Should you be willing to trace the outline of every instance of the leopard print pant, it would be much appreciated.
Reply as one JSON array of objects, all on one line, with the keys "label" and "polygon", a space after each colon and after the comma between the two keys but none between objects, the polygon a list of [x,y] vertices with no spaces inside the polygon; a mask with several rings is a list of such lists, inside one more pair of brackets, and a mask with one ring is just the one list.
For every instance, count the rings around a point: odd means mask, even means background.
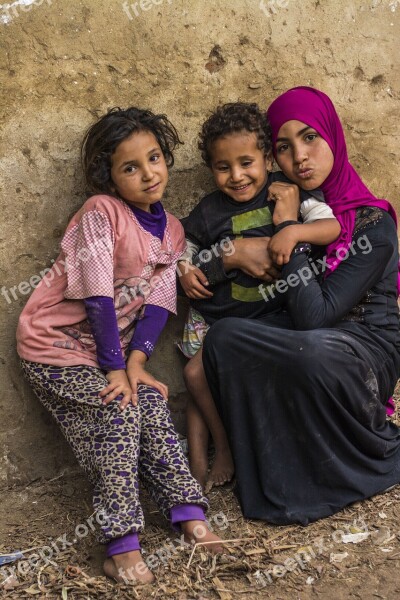
[{"label": "leopard print pant", "polygon": [[77,459],[87,473],[94,488],[93,503],[95,510],[101,511],[106,524],[102,526],[99,541],[104,543],[128,533],[142,531],[144,526],[143,512],[139,502],[139,476],[164,516],[170,519],[170,509],[175,505],[196,504],[208,509],[208,503],[198,483],[192,476],[175,431],[166,402],[154,388],[144,385],[138,387],[138,406],[129,405],[122,413],[119,408],[120,397],[105,406],[99,397],[99,391],[109,384],[101,369],[88,366],[58,367],[21,360],[22,368],[40,401],[55,419],[72,448]]}]

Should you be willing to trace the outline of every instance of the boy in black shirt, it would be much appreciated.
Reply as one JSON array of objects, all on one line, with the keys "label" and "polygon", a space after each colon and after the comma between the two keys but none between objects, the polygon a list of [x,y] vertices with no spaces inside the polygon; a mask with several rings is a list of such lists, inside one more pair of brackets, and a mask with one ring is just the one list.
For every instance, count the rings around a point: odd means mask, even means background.
[{"label": "boy in black shirt", "polygon": [[[218,319],[229,316],[256,318],[280,308],[283,300],[283,294],[269,295],[259,286],[264,282],[238,270],[225,273],[223,266],[223,253],[234,252],[233,239],[240,237],[271,238],[274,234],[273,214],[279,198],[280,186],[292,183],[280,172],[272,173],[270,128],[265,115],[255,104],[233,103],[218,107],[203,125],[199,144],[204,162],[211,168],[218,190],[204,197],[183,222],[189,248],[179,263],[180,284],[192,302],[181,348],[190,360],[184,369],[184,379],[193,400],[189,402],[187,416],[189,459],[192,472],[201,485],[209,489],[214,485],[222,485],[233,477],[234,467],[225,431],[212,399],[203,370],[201,354],[202,343],[209,326]],[[324,202],[321,192],[300,192],[302,225],[287,228],[276,234],[267,247],[278,266],[285,263],[299,241],[324,245],[334,241],[340,233],[340,227],[331,210]],[[213,438],[216,455],[206,486],[208,466],[207,454],[209,430]],[[214,260],[205,260],[212,255]]]}]

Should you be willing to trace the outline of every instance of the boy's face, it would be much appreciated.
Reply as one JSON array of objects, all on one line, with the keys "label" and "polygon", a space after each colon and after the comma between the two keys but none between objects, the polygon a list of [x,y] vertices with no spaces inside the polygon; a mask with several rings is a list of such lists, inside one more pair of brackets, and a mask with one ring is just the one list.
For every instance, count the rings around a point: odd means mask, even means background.
[{"label": "boy's face", "polygon": [[268,174],[272,167],[272,163],[270,157],[264,155],[264,151],[258,147],[256,133],[243,131],[233,133],[217,139],[212,145],[211,154],[212,158],[211,169],[218,188],[237,202],[247,202],[257,195],[264,185]]}]

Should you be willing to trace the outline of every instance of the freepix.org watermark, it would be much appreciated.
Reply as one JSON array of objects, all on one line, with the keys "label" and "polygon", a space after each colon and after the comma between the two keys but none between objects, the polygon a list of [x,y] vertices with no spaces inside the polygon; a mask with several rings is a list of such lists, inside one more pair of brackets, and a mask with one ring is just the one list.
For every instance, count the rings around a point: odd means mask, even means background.
[{"label": "freepix.org watermark", "polygon": [[203,249],[194,259],[194,263],[187,261],[180,262],[175,271],[177,272],[166,269],[159,275],[153,275],[149,281],[143,279],[133,286],[124,285],[119,293],[119,298],[124,297],[128,303],[134,300],[138,297],[142,297],[147,298],[152,291],[162,284],[170,284],[174,281],[177,273],[179,277],[184,274],[188,274],[193,266],[199,268],[201,264],[205,264],[211,261],[213,257],[220,257],[224,255],[230,256],[236,251],[233,242],[228,238],[224,238],[219,242],[212,245],[210,249]]},{"label": "freepix.org watermark", "polygon": [[[315,275],[319,275],[332,268],[327,261],[326,255],[321,259],[317,259],[315,263],[312,259],[308,260],[308,266],[304,266],[295,273],[289,274],[287,278],[278,280],[275,284],[267,286],[260,284],[258,289],[266,303],[272,298],[274,299],[276,293],[285,294],[290,287],[297,287],[301,282],[306,288]],[[336,254],[337,261],[333,263],[335,267],[340,263],[346,261],[350,255],[355,255],[360,250],[362,254],[369,254],[372,250],[372,246],[367,235],[363,235],[351,243],[348,247],[341,247],[337,249]]]},{"label": "freepix.org watermark", "polygon": [[[341,525],[342,529],[338,529],[333,532],[330,537],[320,536],[307,545],[301,548],[295,553],[290,556],[286,557],[282,563],[271,565],[268,569],[256,571],[253,575],[256,585],[262,588],[286,576],[290,573],[298,569],[303,571],[307,569],[309,563],[317,558],[328,554],[336,544],[341,544],[356,540],[362,541],[374,533],[369,528],[363,517],[359,517],[354,519],[351,523]],[[352,532],[357,530],[357,534]]]},{"label": "freepix.org watermark", "polygon": [[7,24],[11,22],[16,17],[20,16],[20,11],[24,12],[28,12],[35,6],[40,6],[44,4],[48,5],[52,5],[52,0],[16,0],[10,3],[0,4],[0,23]]},{"label": "freepix.org watermark", "polygon": [[[168,537],[165,543],[151,554],[147,555],[143,551],[145,564],[137,565],[126,570],[122,568],[118,570],[119,575],[126,584],[132,583],[136,578],[136,574],[142,575],[148,567],[151,570],[164,566],[176,556],[181,550],[193,548],[193,543],[187,542],[184,538],[184,533],[172,540]],[[212,531],[216,528],[222,531],[226,529],[229,524],[228,519],[224,513],[221,511],[207,519],[207,528]],[[205,525],[199,524],[194,530],[194,534],[200,542],[207,532]]]},{"label": "freepix.org watermark", "polygon": [[[82,248],[77,252],[75,265],[70,265],[67,260],[51,260],[52,266],[44,269],[37,274],[32,275],[28,280],[22,281],[18,284],[10,287],[2,286],[0,292],[8,304],[19,299],[19,296],[25,296],[29,294],[43,281],[49,289],[56,275],[61,276],[67,273],[69,269],[78,266],[80,262],[86,262],[100,253],[105,252],[112,252],[112,246],[108,236],[100,237],[100,238],[90,245]],[[162,284],[169,283],[175,278],[175,274],[165,270],[159,275],[154,275],[149,281],[142,279],[133,287],[124,286],[121,291],[120,295],[125,296],[127,301],[130,302],[138,296],[146,298],[152,291]],[[234,244],[229,238],[225,238],[218,243],[212,245],[210,249],[202,250],[197,256],[198,259],[202,264],[210,262],[214,256],[217,257],[224,255],[229,256],[235,252]],[[182,266],[182,262],[177,270],[178,275],[189,273],[190,268],[190,263]],[[200,262],[195,261],[194,266],[199,266]]]},{"label": "freepix.org watermark", "polygon": [[81,540],[96,530],[97,526],[110,526],[110,519],[105,512],[100,510],[91,515],[84,523],[80,523],[75,527],[72,540],[68,539],[66,532],[61,535],[54,541],[49,541],[48,545],[33,548],[28,551],[24,549],[24,556],[29,553],[29,557],[19,560],[17,565],[0,568],[0,574],[5,582],[10,577],[17,577],[18,574],[24,577],[31,571],[35,571],[50,564],[56,564],[55,561],[60,553],[66,549],[77,544]]},{"label": "freepix.org watermark", "polygon": [[283,8],[287,8],[289,4],[289,0],[260,0],[259,7],[263,12],[265,16],[269,18],[273,15],[277,13],[279,9]]},{"label": "freepix.org watermark", "polygon": [[[29,280],[21,281],[20,283],[9,288],[2,286],[0,293],[6,300],[9,305],[14,300],[18,300],[18,293],[23,296],[30,294],[43,280],[45,285],[49,288],[56,274],[60,276],[68,272],[68,269],[73,267],[69,265],[67,259],[55,261],[51,259],[52,267],[48,267],[44,269],[37,274],[32,275]],[[81,262],[85,262],[94,257],[99,253],[106,251],[108,252],[112,251],[112,246],[108,237],[105,235],[86,247],[82,247],[77,253],[75,267]]]},{"label": "freepix.org watermark", "polygon": [[171,4],[174,0],[140,0],[130,4],[126,1],[122,3],[122,8],[125,14],[128,16],[129,20],[133,20],[135,17],[139,17],[141,13],[145,11],[149,11],[153,6],[158,6],[163,4]]},{"label": "freepix.org watermark", "polygon": [[[223,256],[231,256],[235,251],[235,247],[233,242],[230,238],[226,237],[221,240],[220,242],[212,244],[210,248],[201,250],[194,258],[194,266],[200,267],[200,264],[208,263],[212,260],[213,256],[217,258]],[[182,273],[181,269],[183,268],[184,270],[183,274],[187,274],[187,273],[190,268],[188,263],[184,264],[185,265],[180,264],[177,270],[179,277]]]}]

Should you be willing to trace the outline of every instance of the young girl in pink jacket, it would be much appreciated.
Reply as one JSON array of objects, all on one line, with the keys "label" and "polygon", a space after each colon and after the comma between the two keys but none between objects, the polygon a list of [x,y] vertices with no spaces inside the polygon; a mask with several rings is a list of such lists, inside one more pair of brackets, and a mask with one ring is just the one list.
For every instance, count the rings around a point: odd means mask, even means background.
[{"label": "young girl in pink jacket", "polygon": [[168,180],[168,167],[173,166],[173,150],[181,142],[175,129],[165,116],[131,107],[126,110],[113,109],[89,129],[82,144],[83,166],[90,197],[72,219],[65,232],[59,257],[33,293],[21,315],[17,333],[18,349],[24,372],[40,400],[57,421],[81,465],[87,472],[94,489],[93,502],[95,510],[102,513],[101,541],[107,544],[107,557],[104,564],[105,573],[116,580],[150,582],[154,578],[141,556],[138,535],[144,528],[143,512],[139,502],[139,476],[143,480],[164,516],[190,540],[215,541],[214,552],[221,549],[218,538],[206,528],[204,512],[208,505],[200,487],[191,474],[177,438],[167,406],[167,387],[148,373],[144,368],[170,313],[176,313],[176,264],[185,247],[183,230],[178,220],[164,210],[161,202]]}]

